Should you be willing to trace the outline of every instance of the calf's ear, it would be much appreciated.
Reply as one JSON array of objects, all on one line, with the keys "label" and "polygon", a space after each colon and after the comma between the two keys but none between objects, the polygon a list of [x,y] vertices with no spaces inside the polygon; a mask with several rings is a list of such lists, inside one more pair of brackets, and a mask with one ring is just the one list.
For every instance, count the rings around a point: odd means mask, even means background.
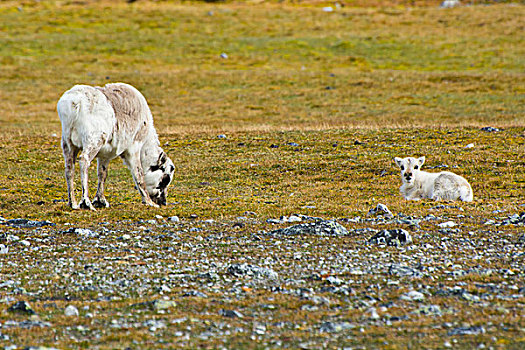
[{"label": "calf's ear", "polygon": [[400,167],[402,163],[402,158],[396,157],[395,156],[394,160],[396,164]]},{"label": "calf's ear", "polygon": [[425,160],[425,156],[421,156],[423,157],[418,158],[418,162],[420,167],[424,164]]}]

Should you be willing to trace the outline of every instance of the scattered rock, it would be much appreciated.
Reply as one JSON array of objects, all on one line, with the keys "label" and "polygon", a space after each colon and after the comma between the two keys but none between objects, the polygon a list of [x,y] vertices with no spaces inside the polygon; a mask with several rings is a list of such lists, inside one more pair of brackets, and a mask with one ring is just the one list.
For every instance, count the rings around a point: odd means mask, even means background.
[{"label": "scattered rock", "polygon": [[180,220],[178,216],[172,216],[168,219],[170,222],[179,223],[180,221]]},{"label": "scattered rock", "polygon": [[269,232],[269,234],[274,235],[294,236],[295,235],[310,235],[333,236],[347,236],[348,234],[347,229],[335,221],[331,220],[316,221],[318,222],[300,224],[292,226],[287,228],[279,229]]},{"label": "scattered rock", "polygon": [[159,300],[148,301],[136,304],[131,305],[132,308],[143,308],[152,310],[157,311],[169,309],[176,306],[176,302],[168,300],[158,299]]},{"label": "scattered rock", "polygon": [[323,322],[320,326],[319,328],[321,333],[337,333],[352,329],[356,327],[355,325],[349,322]]},{"label": "scattered rock", "polygon": [[30,315],[34,315],[35,313],[27,301],[18,301],[7,309],[8,312],[19,313]]},{"label": "scattered rock", "polygon": [[62,232],[65,234],[75,234],[84,237],[89,238],[93,238],[98,236],[99,234],[89,229],[83,228],[76,228],[72,227],[65,231]]},{"label": "scattered rock", "polygon": [[456,224],[456,223],[452,221],[446,221],[448,222],[444,222],[437,225],[441,228],[451,228],[457,225]]},{"label": "scattered rock", "polygon": [[76,307],[72,305],[68,305],[65,309],[64,313],[66,317],[67,316],[79,316],[79,312],[77,308]]},{"label": "scattered rock", "polygon": [[244,263],[242,264],[234,264],[230,265],[227,269],[227,273],[236,277],[241,277],[250,276],[256,279],[261,279],[278,280],[278,274],[273,270],[269,268],[261,267],[249,264]]},{"label": "scattered rock", "polygon": [[16,219],[12,219],[2,222],[2,224],[7,225],[12,227],[23,228],[34,228],[46,226],[55,226],[57,225],[53,223],[46,220],[42,221],[36,221],[25,219],[20,218]]},{"label": "scattered rock", "polygon": [[235,310],[232,310],[222,309],[219,311],[219,315],[226,317],[233,318],[242,318],[244,317],[243,314]]},{"label": "scattered rock", "polygon": [[501,129],[493,127],[482,127],[481,130],[487,132],[498,132],[502,131]]},{"label": "scattered rock", "polygon": [[368,215],[386,215],[390,217],[392,217],[394,216],[387,206],[383,204],[379,203],[375,208],[369,210]]},{"label": "scattered rock", "polygon": [[484,327],[482,326],[471,326],[469,327],[458,327],[450,330],[446,333],[450,336],[463,335],[476,335],[483,334],[486,332]]},{"label": "scattered rock", "polygon": [[458,0],[445,0],[441,3],[440,7],[443,8],[452,8],[460,5],[460,1]]},{"label": "scattered rock", "polygon": [[402,300],[409,301],[421,301],[425,299],[425,297],[423,293],[416,291],[411,291],[409,292],[404,294],[400,296],[401,301]]},{"label": "scattered rock", "polygon": [[368,240],[368,244],[385,244],[389,246],[399,246],[407,244],[413,241],[411,236],[406,230],[402,229],[392,229],[390,230],[383,230],[376,234]]},{"label": "scattered rock", "polygon": [[439,305],[424,305],[413,311],[413,313],[420,315],[433,316],[440,316],[443,314]]}]

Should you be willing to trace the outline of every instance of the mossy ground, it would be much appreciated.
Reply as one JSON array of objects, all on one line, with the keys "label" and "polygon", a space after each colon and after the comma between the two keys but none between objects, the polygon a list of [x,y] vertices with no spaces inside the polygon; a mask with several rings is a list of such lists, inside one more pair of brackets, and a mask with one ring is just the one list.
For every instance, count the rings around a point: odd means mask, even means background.
[{"label": "mossy ground", "polygon": [[[94,229],[103,221],[123,230],[121,222],[177,215],[185,221],[191,215],[226,222],[251,211],[261,220],[297,213],[330,218],[361,216],[378,203],[384,203],[394,212],[424,216],[435,203],[405,201],[398,195],[399,173],[392,160],[396,156],[427,155],[426,167],[446,165],[472,182],[475,201],[461,204],[469,227],[476,232],[489,218],[523,211],[525,188],[525,73],[523,30],[524,6],[520,3],[439,9],[436,2],[406,1],[371,2],[351,1],[329,13],[321,10],[322,3],[237,3],[215,4],[141,1],[135,2],[3,1],[0,5],[0,215],[6,219],[23,218],[53,221],[61,230],[67,222]],[[166,206],[157,210],[142,205],[126,168],[117,160],[111,163],[106,194],[112,208],[95,212],[70,210],[67,206],[56,102],[63,92],[78,83],[99,85],[120,80],[134,85],[148,98],[163,147],[175,162],[176,170]],[[70,321],[57,311],[74,299],[81,305],[96,297],[85,292],[68,299],[58,289],[49,288],[47,298],[60,297],[53,308],[43,308],[48,301],[34,300],[35,309],[46,319],[52,319],[55,326],[39,335],[22,329],[12,330],[10,336],[36,343],[80,348],[133,346],[133,339],[146,347],[160,347],[153,335],[130,330],[108,331],[103,321],[88,325],[93,329],[100,327],[97,340],[71,343],[72,332],[82,339],[81,331],[66,330]],[[406,322],[398,332],[371,326],[364,335],[356,332],[353,344],[384,347],[386,339],[392,348],[442,346],[442,340],[429,321]],[[186,298],[170,317],[192,316],[185,322],[206,329],[205,312],[215,315],[222,305]],[[267,311],[274,319],[319,321],[332,311],[298,312],[297,299],[277,296],[278,311]],[[517,313],[489,315],[460,303],[462,320],[486,320],[525,327]],[[143,298],[108,304],[98,302],[100,318],[126,317],[125,308]],[[184,346],[257,348],[256,344],[239,335],[229,338],[229,345],[200,340]],[[299,329],[288,329],[276,340],[298,346],[296,340],[320,337]],[[523,345],[523,332],[501,331],[500,347]],[[43,271],[20,271],[3,262],[1,275],[24,282],[26,277]],[[257,290],[244,300],[232,304],[237,307],[254,308],[269,296]],[[76,237],[58,237],[58,255],[71,258]],[[234,262],[244,255],[221,246],[209,253]],[[269,229],[271,225],[264,224],[228,233],[235,237]],[[334,254],[323,241],[307,237],[319,245],[314,254]],[[465,347],[484,341],[493,333],[459,342]],[[269,253],[255,243],[245,250],[265,256]],[[337,337],[324,341],[330,348],[345,342]],[[502,128],[501,132],[486,132],[479,129],[485,126]],[[506,233],[513,238],[523,230],[511,227]],[[56,275],[57,286],[67,285],[64,275]],[[146,312],[133,315],[136,319],[154,317]],[[92,192],[95,188],[94,166],[90,174]],[[85,257],[94,261],[111,252]],[[333,242],[355,249],[347,240]],[[193,241],[197,235],[189,232],[187,240]],[[350,310],[345,317],[352,320],[354,311]],[[14,316],[1,314],[2,322]],[[444,212],[458,215],[453,207]],[[20,261],[37,257],[19,256]]]}]

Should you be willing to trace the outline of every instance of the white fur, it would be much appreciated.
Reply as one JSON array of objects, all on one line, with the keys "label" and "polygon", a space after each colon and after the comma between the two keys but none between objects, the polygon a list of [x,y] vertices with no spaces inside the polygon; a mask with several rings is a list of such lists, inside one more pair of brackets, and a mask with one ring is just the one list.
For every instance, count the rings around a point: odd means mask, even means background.
[{"label": "white fur", "polygon": [[[65,160],[65,174],[68,190],[69,205],[74,209],[83,208],[94,210],[94,206],[109,207],[108,203],[104,196],[104,185],[110,160],[120,156],[131,172],[135,183],[144,203],[153,206],[165,203],[167,187],[171,181],[174,169],[173,164],[160,147],[151,112],[143,95],[129,84],[117,83],[99,87],[77,85],[64,93],[58,102],[57,109],[62,125],[62,147]],[[91,162],[96,156],[98,163],[98,187],[93,203],[88,199],[88,169]],[[77,205],[74,194],[74,167],[77,156],[81,151],[79,159],[82,189],[82,201]]]},{"label": "white fur", "polygon": [[438,173],[431,173],[420,170],[425,161],[425,157],[415,158],[411,157],[405,158],[400,158],[396,157],[394,160],[401,170],[402,185],[399,190],[406,200],[417,200],[425,198],[435,200],[452,200],[473,201],[473,195],[472,188],[466,179],[454,173],[445,171]]}]

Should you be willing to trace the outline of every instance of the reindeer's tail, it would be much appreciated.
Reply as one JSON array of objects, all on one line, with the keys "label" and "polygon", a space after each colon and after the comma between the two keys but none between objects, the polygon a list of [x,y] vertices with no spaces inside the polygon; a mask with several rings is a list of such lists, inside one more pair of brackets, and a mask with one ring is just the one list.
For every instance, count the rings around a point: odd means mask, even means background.
[{"label": "reindeer's tail", "polygon": [[80,113],[81,107],[81,98],[76,94],[69,91],[65,93],[59,100],[57,104],[57,110],[62,126],[63,134],[68,132],[66,131],[71,129],[72,123],[76,120]]}]

